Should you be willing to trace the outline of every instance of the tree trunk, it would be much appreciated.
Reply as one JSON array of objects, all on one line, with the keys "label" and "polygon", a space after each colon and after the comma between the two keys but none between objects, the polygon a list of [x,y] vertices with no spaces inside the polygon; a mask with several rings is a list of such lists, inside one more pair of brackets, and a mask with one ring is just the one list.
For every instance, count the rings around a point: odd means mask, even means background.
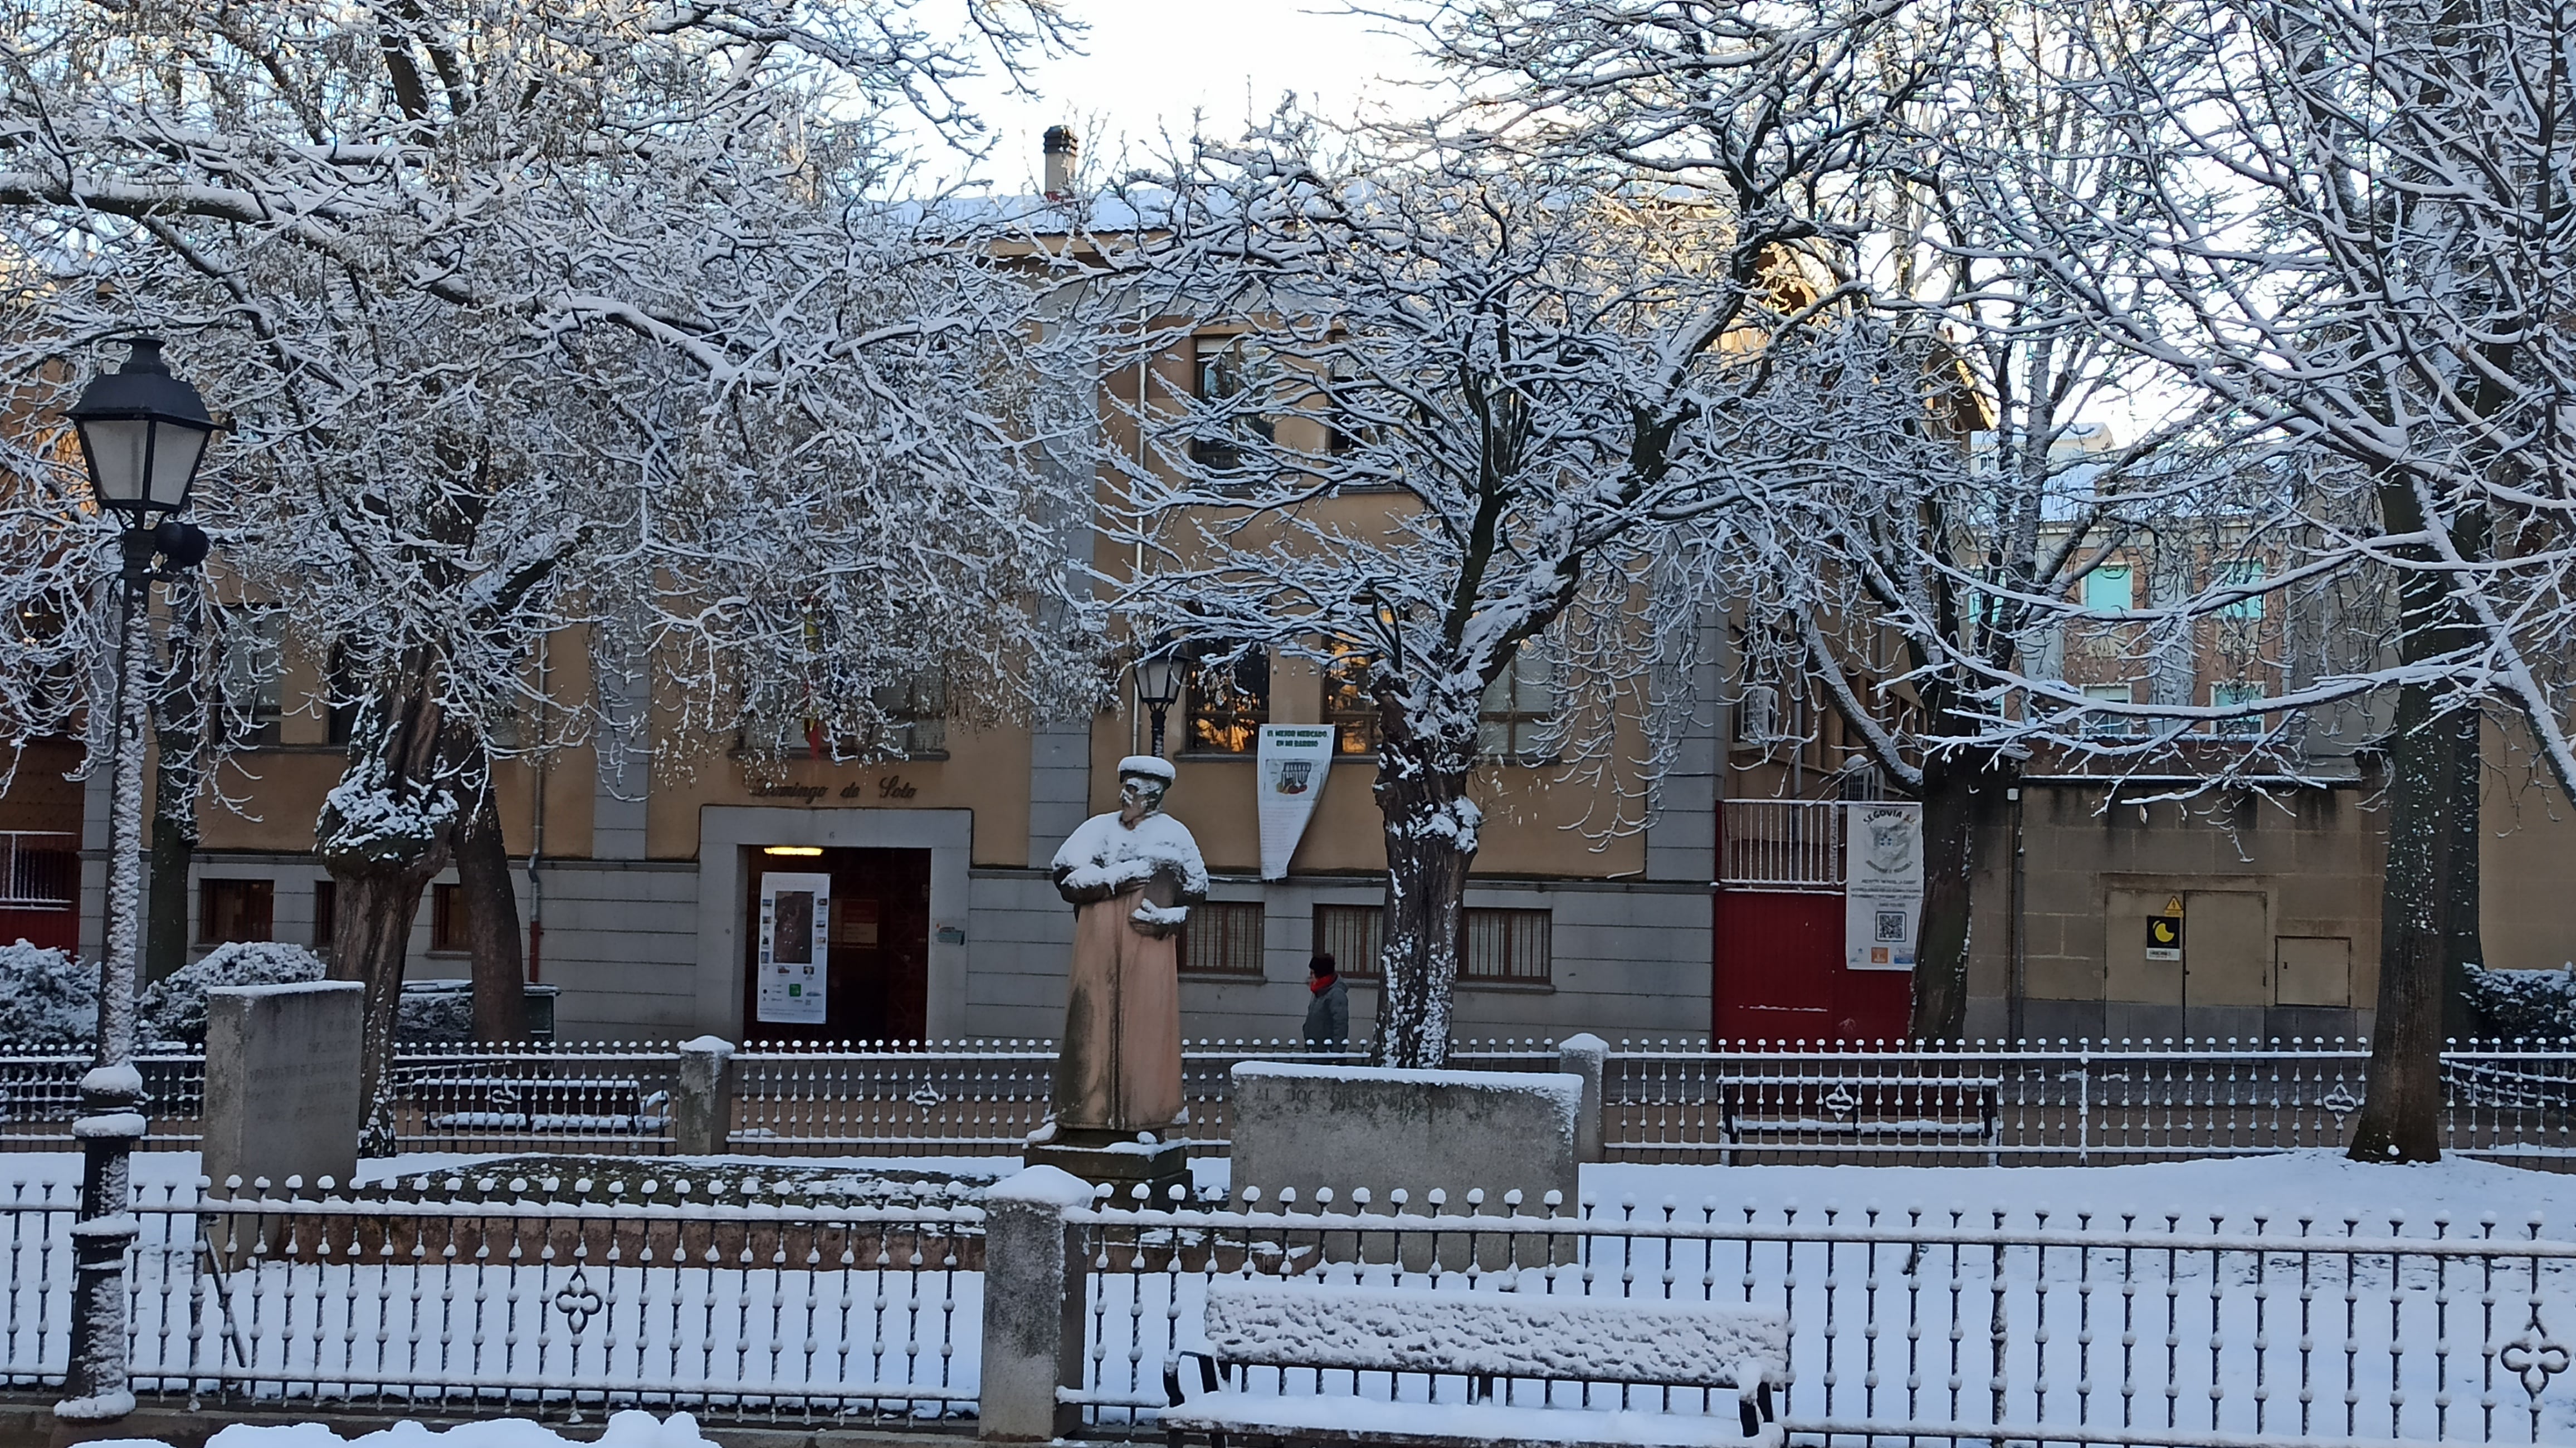
[{"label": "tree trunk", "polygon": [[1404,1068],[1436,1068],[1445,1064],[1450,1032],[1451,1003],[1460,960],[1464,889],[1478,842],[1479,810],[1465,795],[1471,751],[1418,739],[1383,742],[1375,793],[1382,815],[1388,870],[1381,953],[1383,977],[1374,1062]]},{"label": "tree trunk", "polygon": [[317,825],[317,854],[335,881],[338,905],[329,978],[362,982],[366,989],[360,1085],[365,1112],[361,1155],[391,1155],[395,1141],[388,1077],[396,1014],[414,919],[423,888],[448,863],[455,814],[454,771],[441,748],[441,712],[433,690],[435,664],[425,651],[413,651],[393,669],[392,686],[368,701],[353,732],[348,768],[326,801]]},{"label": "tree trunk", "polygon": [[[2474,713],[2435,717],[2429,688],[2409,685],[2401,690],[2390,754],[2390,818],[2383,895],[2380,977],[2366,1101],[2359,1116],[2350,1155],[2360,1161],[2427,1162],[2440,1158],[2442,1101],[2440,1058],[2445,1036],[2465,1014],[2463,946],[2475,946],[2477,717]],[[2472,928],[2465,939],[2459,926],[2464,896]]]},{"label": "tree trunk", "polygon": [[1934,757],[1926,762],[1921,790],[1923,809],[1924,894],[1918,936],[1909,1034],[1917,1041],[1958,1041],[1966,1035],[1975,833],[2011,782],[2011,775],[1985,758]]},{"label": "tree trunk", "polygon": [[473,1029],[478,1040],[488,1042],[522,1041],[526,1036],[525,995],[518,909],[494,790],[488,782],[488,775],[475,809],[456,832],[454,856],[458,877],[458,897],[471,956]]},{"label": "tree trunk", "polygon": [[205,741],[206,715],[199,695],[196,663],[200,601],[191,587],[183,585],[169,589],[168,661],[152,700],[156,755],[143,966],[145,984],[164,978],[187,964],[189,875],[200,836],[196,809]]},{"label": "tree trunk", "polygon": [[[2442,1108],[2440,1057],[2445,1035],[2469,1028],[2464,969],[2480,952],[2479,814],[2482,718],[2474,708],[2441,715],[2432,686],[2409,685],[2400,688],[2388,755],[2389,824],[2383,891],[2379,986],[2367,1090],[2349,1155],[2360,1162],[2428,1162],[2440,1157]],[[2426,664],[2471,646],[2476,636],[2437,572],[2416,569],[2399,580],[2400,662]],[[2442,524],[2427,519],[2406,475],[2392,472],[2377,487],[2385,527],[2404,533]],[[2483,521],[2472,516],[2450,525],[2462,557],[2483,557],[2488,539]],[[2407,556],[2431,562],[2431,549],[2415,548]]]},{"label": "tree trunk", "polygon": [[196,774],[192,769],[174,769],[170,761],[173,748],[194,748],[194,744],[175,741],[173,730],[156,730],[160,751],[155,768],[155,799],[150,844],[143,979],[146,984],[169,976],[187,963],[190,873],[199,835],[194,805]]}]

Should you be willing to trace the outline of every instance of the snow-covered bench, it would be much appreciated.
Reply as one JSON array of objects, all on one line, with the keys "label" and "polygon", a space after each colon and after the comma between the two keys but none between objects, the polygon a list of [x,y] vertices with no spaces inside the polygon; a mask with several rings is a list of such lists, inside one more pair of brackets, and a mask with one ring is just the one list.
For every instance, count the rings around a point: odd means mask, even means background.
[{"label": "snow-covered bench", "polygon": [[[1772,1391],[1785,1385],[1788,1319],[1778,1312],[1706,1302],[1328,1285],[1300,1280],[1222,1278],[1208,1284],[1204,1323],[1209,1353],[1182,1352],[1167,1366],[1165,1386],[1171,1404],[1160,1418],[1172,1448],[1198,1433],[1220,1448],[1229,1436],[1291,1441],[1471,1448],[1510,1443],[1651,1445],[1780,1444]],[[1469,1379],[1469,1402],[1407,1403],[1348,1395],[1260,1392],[1250,1368],[1439,1374]],[[1738,1415],[1657,1411],[1661,1397],[1642,1408],[1495,1403],[1495,1379],[1682,1389],[1697,1408],[1705,1390],[1732,1394]],[[1199,1362],[1197,1393],[1184,1394],[1181,1367],[1188,1358]]]},{"label": "snow-covered bench", "polygon": [[1891,1076],[1849,1081],[1757,1080],[1729,1083],[1719,1092],[1722,1132],[1730,1146],[1767,1142],[1858,1141],[1900,1149],[1909,1144],[1974,1141],[1992,1148],[2001,1142],[2000,1078],[1951,1076]]}]

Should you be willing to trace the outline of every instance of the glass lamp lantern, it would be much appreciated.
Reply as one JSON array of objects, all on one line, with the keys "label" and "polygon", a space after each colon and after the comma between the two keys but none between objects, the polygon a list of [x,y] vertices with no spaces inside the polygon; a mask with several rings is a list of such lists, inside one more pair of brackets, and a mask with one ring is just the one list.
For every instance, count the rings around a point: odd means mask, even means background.
[{"label": "glass lamp lantern", "polygon": [[141,336],[130,341],[131,353],[120,370],[94,378],[68,413],[78,431],[93,491],[100,504],[125,515],[132,526],[144,526],[152,516],[184,510],[215,424],[196,389],[173,375],[162,358],[160,339]]}]

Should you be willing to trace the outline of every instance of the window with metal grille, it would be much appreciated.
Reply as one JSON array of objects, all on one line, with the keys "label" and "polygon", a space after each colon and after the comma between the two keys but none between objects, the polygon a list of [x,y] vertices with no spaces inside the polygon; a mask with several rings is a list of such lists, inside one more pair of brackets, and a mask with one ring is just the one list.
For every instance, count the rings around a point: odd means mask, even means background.
[{"label": "window with metal grille", "polygon": [[1379,973],[1383,916],[1382,906],[1321,904],[1314,908],[1314,951],[1334,955],[1338,974],[1357,979],[1375,979]]},{"label": "window with metal grille", "polygon": [[[1479,983],[1548,984],[1552,979],[1552,916],[1546,909],[1469,908],[1464,911],[1464,940],[1459,979]],[[1384,911],[1379,905],[1317,905],[1314,926],[1315,950],[1333,953],[1340,973],[1358,980],[1379,977]]]},{"label": "window with metal grille", "polygon": [[1461,980],[1522,984],[1545,984],[1551,982],[1551,912],[1543,909],[1470,908],[1464,912],[1464,942],[1460,970]]},{"label": "window with metal grille", "polygon": [[1264,906],[1259,902],[1204,901],[1192,907],[1177,940],[1179,967],[1182,972],[1257,978],[1263,974]]},{"label": "window with metal grille", "polygon": [[273,881],[262,879],[201,879],[197,943],[205,945],[272,940],[274,889]]}]

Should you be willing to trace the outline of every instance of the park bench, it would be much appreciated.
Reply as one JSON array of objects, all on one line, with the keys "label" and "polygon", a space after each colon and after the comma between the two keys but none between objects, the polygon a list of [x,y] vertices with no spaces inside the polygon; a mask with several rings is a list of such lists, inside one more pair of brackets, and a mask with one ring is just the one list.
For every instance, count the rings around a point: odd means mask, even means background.
[{"label": "park bench", "polygon": [[1758,1079],[1728,1082],[1719,1093],[1723,1137],[1730,1146],[1861,1141],[1898,1151],[1910,1145],[1979,1142],[1991,1150],[2000,1144],[2002,1082],[1999,1078],[1944,1075],[1812,1080]]},{"label": "park bench", "polygon": [[450,1131],[505,1131],[539,1133],[652,1133],[667,1123],[667,1096],[630,1077],[534,1077],[449,1073],[404,1076],[397,1089],[420,1104],[431,1128]]},{"label": "park bench", "polygon": [[[1789,1324],[1783,1313],[1709,1302],[1331,1285],[1305,1280],[1219,1278],[1208,1285],[1204,1321],[1209,1351],[1180,1353],[1166,1366],[1163,1426],[1171,1448],[1197,1433],[1219,1448],[1230,1438],[1425,1448],[1481,1448],[1510,1443],[1708,1445],[1748,1441],[1774,1448],[1782,1441],[1773,1413],[1773,1390],[1785,1387]],[[1328,1371],[1459,1376],[1469,1383],[1465,1402],[1395,1402],[1343,1394],[1260,1391],[1253,1370]],[[1591,1405],[1564,1404],[1584,1393],[1541,1390],[1539,1403],[1493,1399],[1496,1380],[1592,1384]],[[1705,1407],[1708,1393],[1725,1393],[1740,1412],[1659,1411],[1668,1394],[1632,1401],[1636,1388],[1681,1390],[1690,1407]],[[1198,1392],[1184,1394],[1182,1365],[1196,1359]],[[1599,1405],[1606,1384],[1618,1401]]]}]

